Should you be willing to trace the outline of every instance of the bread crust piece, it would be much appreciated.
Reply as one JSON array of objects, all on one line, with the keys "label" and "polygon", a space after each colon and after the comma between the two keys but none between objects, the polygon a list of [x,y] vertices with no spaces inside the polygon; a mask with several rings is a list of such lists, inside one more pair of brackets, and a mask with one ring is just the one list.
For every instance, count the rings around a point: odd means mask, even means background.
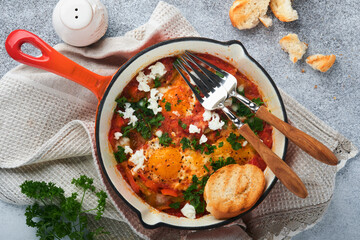
[{"label": "bread crust piece", "polygon": [[216,219],[227,219],[238,215],[250,209],[257,201],[263,193],[265,186],[265,178],[263,173],[260,168],[251,164],[240,165],[236,164],[230,164],[216,171],[208,180],[204,190],[204,198],[207,204],[206,208]]},{"label": "bread crust piece", "polygon": [[313,69],[318,70],[322,72],[325,72],[329,70],[333,65],[336,59],[336,56],[332,54],[331,55],[327,55],[317,54],[316,55],[312,55],[310,56],[306,59],[306,63],[310,65]]},{"label": "bread crust piece", "polygon": [[297,11],[292,8],[291,4],[291,0],[271,0],[270,3],[270,7],[275,16],[281,21],[284,22],[289,22],[294,21],[298,19],[298,15]]},{"label": "bread crust piece", "polygon": [[270,28],[268,27],[272,26],[272,20],[269,16],[265,15],[261,17],[259,17],[260,22],[267,28]]},{"label": "bread crust piece", "polygon": [[232,23],[233,26],[236,27],[241,30],[245,29],[249,29],[255,27],[259,22],[259,17],[263,17],[266,14],[270,0],[236,0],[231,7],[229,13],[230,19]]},{"label": "bread crust piece", "polygon": [[305,53],[307,48],[307,44],[303,42],[300,41],[297,34],[293,34],[291,33],[282,38],[279,42],[279,43],[283,50],[289,53],[289,57],[292,62],[295,63],[302,58]]}]

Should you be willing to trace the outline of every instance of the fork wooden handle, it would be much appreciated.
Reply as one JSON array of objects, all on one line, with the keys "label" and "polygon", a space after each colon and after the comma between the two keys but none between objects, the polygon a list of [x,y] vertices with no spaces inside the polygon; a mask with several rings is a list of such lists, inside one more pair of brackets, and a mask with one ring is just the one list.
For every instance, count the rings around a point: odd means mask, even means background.
[{"label": "fork wooden handle", "polygon": [[333,152],[320,142],[314,138],[296,128],[285,122],[281,120],[272,114],[262,105],[257,111],[255,116],[265,121],[276,128],[281,132],[299,147],[313,157],[318,160],[324,163],[331,165],[337,165],[338,161],[336,157]]},{"label": "fork wooden handle", "polygon": [[283,184],[287,188],[296,195],[302,198],[306,198],[308,194],[307,190],[305,186],[301,180],[293,170],[281,159],[256,136],[247,124],[244,124],[239,130],[240,134],[250,143],[259,154],[268,166],[276,176]]}]

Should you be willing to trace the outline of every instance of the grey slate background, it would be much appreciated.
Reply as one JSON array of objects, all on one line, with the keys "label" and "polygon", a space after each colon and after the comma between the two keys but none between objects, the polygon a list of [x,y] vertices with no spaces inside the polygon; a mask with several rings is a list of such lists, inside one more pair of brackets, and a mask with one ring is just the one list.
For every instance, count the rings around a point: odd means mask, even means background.
[{"label": "grey slate background", "polygon": [[[227,13],[234,0],[211,1],[207,0],[195,0],[191,1],[177,0],[165,0],[180,9],[183,14],[202,36],[222,40],[229,40],[236,39],[242,41],[250,54],[266,69],[277,85],[331,126],[340,132],[359,146],[360,118],[360,66],[359,61],[360,43],[358,35],[360,31],[360,0],[295,0],[293,6],[299,12],[300,19],[291,23],[282,23],[269,13],[275,23],[269,30],[259,24],[255,29],[240,31],[232,27]],[[350,160],[347,164],[337,175],[334,196],[327,212],[318,224],[311,229],[297,235],[294,239],[360,239],[360,223],[358,219],[360,215],[360,156]],[[51,19],[53,9],[58,1],[54,0],[0,0],[0,76],[19,64],[9,58],[4,48],[4,42],[8,34],[13,30],[20,28],[34,32],[51,45],[58,44],[62,40],[57,36],[52,26]],[[111,37],[122,35],[126,32],[146,22],[150,16],[158,1],[154,0],[102,0],[109,12],[109,28],[105,36]],[[337,58],[335,65],[326,74],[317,72],[310,68],[303,60],[295,64],[290,62],[287,55],[281,49],[278,42],[282,37],[290,32],[297,33],[300,39],[310,45],[305,57],[312,54],[335,54]],[[0,239],[35,239],[35,231],[25,225],[24,207],[15,206],[0,201]],[[300,72],[305,68],[305,73]]]}]

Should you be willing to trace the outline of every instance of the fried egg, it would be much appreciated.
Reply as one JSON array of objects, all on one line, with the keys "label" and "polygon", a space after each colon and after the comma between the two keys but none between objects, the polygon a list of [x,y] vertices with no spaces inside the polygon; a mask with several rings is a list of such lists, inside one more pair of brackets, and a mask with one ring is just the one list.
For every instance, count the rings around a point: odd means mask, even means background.
[{"label": "fried egg", "polygon": [[145,167],[143,173],[147,178],[162,186],[177,190],[186,190],[192,181],[192,176],[195,175],[199,177],[206,175],[208,171],[202,166],[208,165],[210,157],[197,151],[188,149],[184,150],[179,146],[160,146],[158,138],[153,138],[143,149],[146,160],[144,163]]}]

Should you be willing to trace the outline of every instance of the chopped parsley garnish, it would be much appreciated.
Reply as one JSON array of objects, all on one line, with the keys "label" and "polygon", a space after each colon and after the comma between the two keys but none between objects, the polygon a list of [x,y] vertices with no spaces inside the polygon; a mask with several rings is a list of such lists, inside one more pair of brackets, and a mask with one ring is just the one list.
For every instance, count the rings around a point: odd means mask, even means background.
[{"label": "chopped parsley garnish", "polygon": [[167,147],[168,146],[172,143],[172,140],[168,133],[163,133],[159,138],[159,143],[162,145]]},{"label": "chopped parsley garnish", "polygon": [[117,162],[120,163],[125,162],[123,161],[127,160],[127,156],[126,156],[124,147],[120,146],[118,146],[117,149],[118,151],[114,153],[114,156]]},{"label": "chopped parsley garnish", "polygon": [[166,100],[165,99],[164,97],[162,101],[164,104]]},{"label": "chopped parsley garnish", "polygon": [[194,151],[198,150],[202,153],[200,154],[204,153],[207,155],[209,155],[214,152],[214,151],[217,147],[214,145],[206,144],[208,143],[203,144],[199,144],[199,141],[196,139],[192,139],[191,142],[188,138],[184,137],[183,137],[180,142],[182,145],[182,149],[184,150],[188,148],[191,149],[196,150]]},{"label": "chopped parsley garnish", "polygon": [[217,71],[214,73],[219,76],[221,78],[225,77],[224,76],[221,72]]},{"label": "chopped parsley garnish", "polygon": [[203,165],[204,169],[209,173],[210,171],[206,165]]},{"label": "chopped parsley garnish", "polygon": [[166,111],[171,111],[171,103],[170,102],[166,102],[165,107]]},{"label": "chopped parsley garnish", "polygon": [[234,164],[237,162],[231,157],[226,158],[226,159],[225,161],[223,157],[220,157],[218,161],[212,161],[212,159],[210,159],[210,164],[214,172],[215,172],[219,169],[227,165]]},{"label": "chopped parsley garnish", "polygon": [[[249,117],[247,118],[254,116],[254,112],[253,114],[250,109],[240,102],[236,102],[232,105],[235,105],[237,110],[236,109],[236,114],[241,117]],[[259,106],[263,105],[265,103],[263,102],[262,102],[260,98],[255,98],[251,100]]]},{"label": "chopped parsley garnish", "polygon": [[182,128],[185,130],[187,127],[187,125],[181,121],[181,118],[180,120],[179,118],[178,123],[181,127]]},{"label": "chopped parsley garnish", "polygon": [[240,142],[237,141],[242,139],[244,138],[240,135],[238,138],[235,133],[230,133],[229,137],[226,139],[231,145],[233,149],[234,150],[238,150],[242,148],[242,146]]},{"label": "chopped parsley garnish", "polygon": [[190,202],[191,205],[195,207],[196,213],[202,213],[205,211],[205,207],[206,203],[203,199],[204,188],[209,177],[210,176],[204,176],[200,181],[195,174],[192,178],[192,183],[188,188],[188,189],[184,191],[184,199]]},{"label": "chopped parsley garnish", "polygon": [[224,143],[225,142],[220,142],[218,146],[219,148],[223,147]]},{"label": "chopped parsley garnish", "polygon": [[174,203],[170,203],[169,206],[174,209],[179,209],[180,207],[181,202],[176,202]]},{"label": "chopped parsley garnish", "polygon": [[191,149],[191,144],[189,139],[185,137],[183,137],[180,142],[182,145],[182,149],[184,150],[188,148]]},{"label": "chopped parsley garnish", "polygon": [[201,153],[205,152],[204,151],[204,146],[200,144],[199,144],[197,139],[193,139],[191,142],[191,146],[192,146],[194,150],[200,150]]},{"label": "chopped parsley garnish", "polygon": [[154,80],[154,87],[157,88],[161,86],[161,81],[160,83],[159,77],[156,77]]},{"label": "chopped parsley garnish", "polygon": [[265,103],[259,98],[256,98],[252,99],[252,101],[253,102],[259,106],[263,105]]},{"label": "chopped parsley garnish", "polygon": [[119,98],[115,100],[117,103],[118,108],[123,109],[125,106],[126,101],[127,103],[127,99],[124,97],[120,97],[122,98]]},{"label": "chopped parsley garnish", "polygon": [[[133,127],[133,125],[129,125],[122,127],[122,132],[124,137],[128,136],[129,132],[133,130],[137,130],[142,136],[145,139],[150,139],[152,130],[153,129],[160,126],[162,121],[166,118],[160,113],[159,113],[155,115],[152,110],[148,108],[149,103],[146,98],[141,98],[138,102],[134,102],[130,103],[132,108],[135,110],[134,114],[138,119],[138,120]],[[123,97],[117,100],[118,106],[122,106],[122,110],[124,107],[126,102],[126,98]]]},{"label": "chopped parsley garnish", "polygon": [[244,121],[244,123],[248,123],[248,124],[250,127],[254,132],[258,132],[263,130],[263,120],[260,119],[256,117],[252,117],[254,118],[249,118]]},{"label": "chopped parsley garnish", "polygon": [[183,101],[179,99],[177,100],[177,104],[181,103]]},{"label": "chopped parsley garnish", "polygon": [[205,143],[205,145],[207,149],[207,151],[203,152],[207,155],[211,155],[209,154],[214,153],[214,151],[217,147],[214,145],[212,145]]},{"label": "chopped parsley garnish", "polygon": [[197,93],[200,94],[200,91],[198,87],[196,85],[194,88]]}]

